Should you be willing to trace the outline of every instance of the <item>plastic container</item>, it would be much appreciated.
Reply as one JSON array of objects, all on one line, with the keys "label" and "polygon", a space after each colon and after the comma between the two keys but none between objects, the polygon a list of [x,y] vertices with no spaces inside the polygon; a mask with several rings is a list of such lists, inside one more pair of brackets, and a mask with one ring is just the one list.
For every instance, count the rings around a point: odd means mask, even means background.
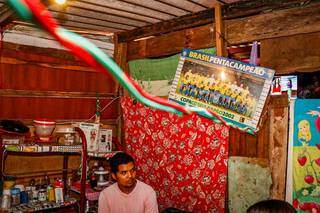
[{"label": "plastic container", "polygon": [[11,191],[11,206],[16,206],[20,204],[20,189],[18,188],[13,188],[9,191]]},{"label": "plastic container", "polygon": [[55,128],[56,123],[54,120],[46,119],[37,119],[33,121],[33,123],[35,128],[35,132],[36,136],[38,136],[40,140],[41,141],[45,142],[50,140],[50,138]]}]

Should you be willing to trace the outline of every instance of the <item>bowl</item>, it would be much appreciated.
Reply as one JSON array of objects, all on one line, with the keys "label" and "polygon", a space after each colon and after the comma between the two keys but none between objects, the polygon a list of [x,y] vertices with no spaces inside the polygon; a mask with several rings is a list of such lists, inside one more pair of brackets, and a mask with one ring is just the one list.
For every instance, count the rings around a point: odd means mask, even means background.
[{"label": "bowl", "polygon": [[41,139],[45,139],[43,140],[49,139],[53,132],[55,128],[56,122],[54,120],[46,119],[37,119],[33,121],[35,129],[35,135],[39,137]]}]

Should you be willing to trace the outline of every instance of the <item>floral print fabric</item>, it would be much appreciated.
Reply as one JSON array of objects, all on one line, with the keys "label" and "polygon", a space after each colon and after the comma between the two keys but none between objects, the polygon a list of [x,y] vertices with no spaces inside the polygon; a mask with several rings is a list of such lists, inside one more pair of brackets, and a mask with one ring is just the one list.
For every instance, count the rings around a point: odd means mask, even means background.
[{"label": "floral print fabric", "polygon": [[210,120],[196,115],[184,116],[180,117],[173,114],[156,110],[146,107],[139,103],[135,104],[128,96],[121,99],[121,105],[123,110],[125,134],[125,140],[127,152],[135,158],[137,167],[137,172],[139,179],[153,187],[157,193],[158,202],[161,209],[172,207],[194,212],[224,212],[227,177],[227,164],[228,150],[229,128],[221,124],[217,124]]}]

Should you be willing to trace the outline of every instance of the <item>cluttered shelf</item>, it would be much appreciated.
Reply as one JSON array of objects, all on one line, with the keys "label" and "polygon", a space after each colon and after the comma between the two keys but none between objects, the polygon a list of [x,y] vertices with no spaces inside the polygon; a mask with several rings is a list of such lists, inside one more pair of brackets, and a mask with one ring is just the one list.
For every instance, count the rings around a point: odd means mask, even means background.
[{"label": "cluttered shelf", "polygon": [[[64,146],[66,145],[48,145],[30,144],[32,145],[26,144],[16,144],[14,145],[3,145],[6,151],[11,152],[33,153],[51,153],[49,152],[58,153],[81,153],[82,151],[82,145]],[[110,152],[99,153],[93,152],[89,152],[86,154],[90,157],[100,158],[104,158],[108,159],[118,152],[119,151],[108,151]]]},{"label": "cluttered shelf", "polygon": [[[46,210],[54,208],[63,208],[70,205],[79,204],[79,211],[84,212],[87,207],[91,205],[88,201],[97,201],[100,192],[97,187],[103,188],[109,184],[110,177],[106,160],[112,157],[118,151],[112,151],[112,131],[109,129],[100,129],[100,124],[84,123],[80,123],[74,127],[58,127],[54,132],[55,126],[55,122],[47,119],[34,120],[34,131],[30,131],[28,127],[21,126],[26,130],[18,132],[9,131],[12,125],[23,125],[19,122],[13,121],[5,121],[1,122],[2,128],[0,128],[0,154],[1,176],[7,184],[3,191],[7,193],[6,197],[8,201],[2,200],[1,209],[10,212],[30,212]],[[8,155],[24,155],[28,156],[49,155],[60,155],[63,154],[62,177],[55,179],[54,184],[48,184],[37,184],[42,187],[33,187],[36,185],[29,183],[26,187],[15,181],[18,177],[5,173],[5,163]],[[80,171],[74,172],[69,178],[68,169],[68,156],[73,154],[80,155]],[[24,196],[26,199],[22,202],[12,203],[11,198],[16,196]],[[70,195],[70,191],[77,192],[76,199],[72,202],[69,201]],[[54,191],[54,198],[49,199],[49,189]],[[90,160],[94,160],[94,166],[90,165]],[[46,180],[50,180],[46,172]],[[89,179],[91,188],[87,186]],[[48,196],[41,196],[47,193]],[[10,125],[5,130],[6,125]],[[13,180],[7,179],[13,177]],[[75,185],[79,186],[70,188]],[[29,195],[32,191],[33,195]],[[90,172],[90,166],[92,171]]]},{"label": "cluttered shelf", "polygon": [[82,151],[82,146],[80,145],[69,146],[51,145],[37,145],[39,144],[32,145],[22,144],[19,144],[15,145],[4,145],[5,150],[11,152],[17,152],[34,153],[53,152],[72,153],[81,153]]},{"label": "cluttered shelf", "polygon": [[46,201],[41,202],[41,201],[30,202],[26,204],[20,204],[16,206],[10,208],[5,211],[9,213],[20,212],[40,212],[45,211],[58,209],[72,207],[77,205],[78,203],[79,202],[75,199],[73,198],[69,198],[62,202],[59,203]]}]

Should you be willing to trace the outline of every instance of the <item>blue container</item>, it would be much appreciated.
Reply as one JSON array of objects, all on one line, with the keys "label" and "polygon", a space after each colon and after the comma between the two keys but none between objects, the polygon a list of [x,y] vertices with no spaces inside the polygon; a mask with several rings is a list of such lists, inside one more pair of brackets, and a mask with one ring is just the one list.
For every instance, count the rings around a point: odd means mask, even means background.
[{"label": "blue container", "polygon": [[26,191],[22,191],[20,194],[20,203],[23,204],[27,204],[29,200],[28,197],[28,193]]}]

